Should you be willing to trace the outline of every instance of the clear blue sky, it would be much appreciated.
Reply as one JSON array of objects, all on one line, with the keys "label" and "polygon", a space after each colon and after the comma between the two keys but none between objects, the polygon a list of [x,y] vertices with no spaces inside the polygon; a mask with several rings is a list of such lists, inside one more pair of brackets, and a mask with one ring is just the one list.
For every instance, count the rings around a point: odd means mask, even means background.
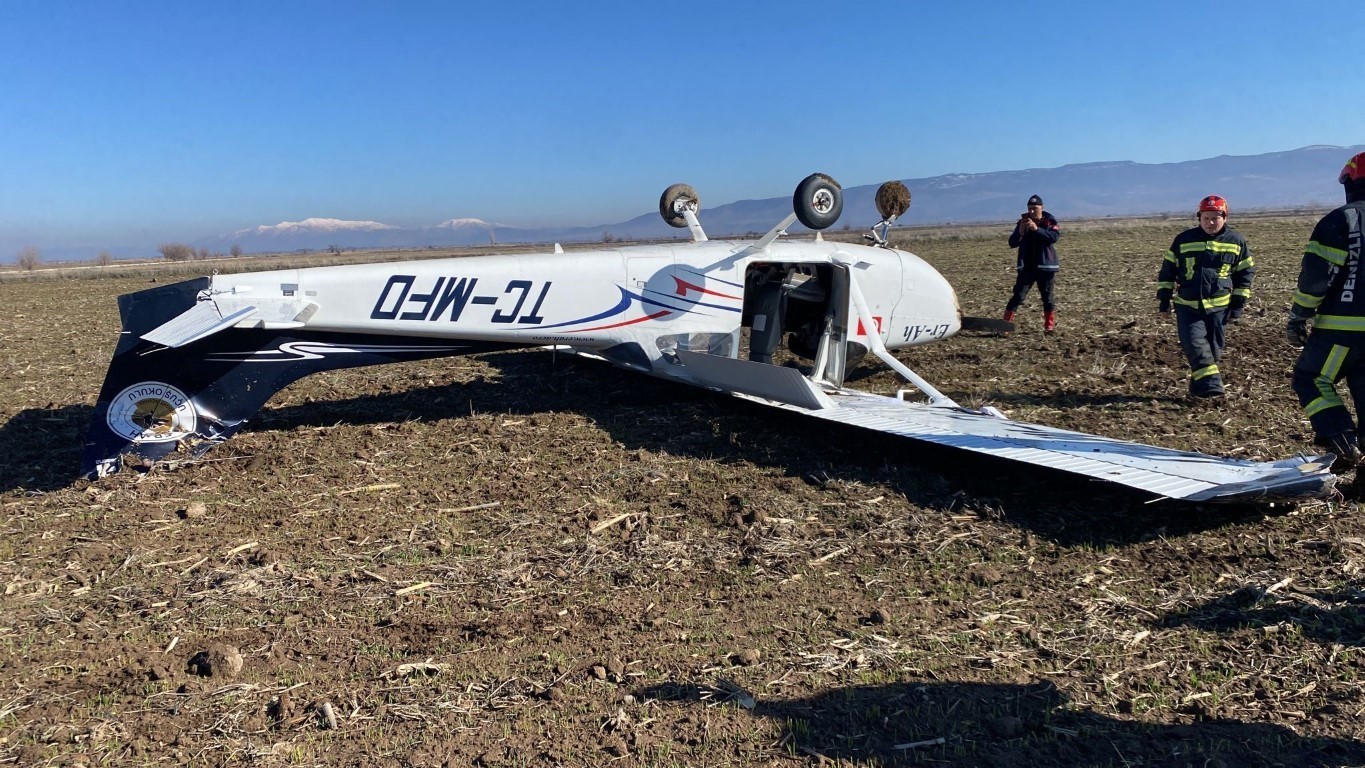
[{"label": "clear blue sky", "polygon": [[1105,160],[1172,162],[1226,154],[1255,154],[1309,145],[1365,143],[1358,35],[1365,9],[1358,0],[1291,5],[1279,2],[1131,3],[729,2],[291,2],[168,3],[5,0],[0,6],[0,259],[11,260],[19,247],[111,247],[197,239],[251,226],[318,216],[423,226],[459,216],[513,225],[610,224],[652,210],[663,187],[680,180],[696,186],[707,204],[782,195],[811,170],[825,171],[847,185],[958,172],[984,172]]}]

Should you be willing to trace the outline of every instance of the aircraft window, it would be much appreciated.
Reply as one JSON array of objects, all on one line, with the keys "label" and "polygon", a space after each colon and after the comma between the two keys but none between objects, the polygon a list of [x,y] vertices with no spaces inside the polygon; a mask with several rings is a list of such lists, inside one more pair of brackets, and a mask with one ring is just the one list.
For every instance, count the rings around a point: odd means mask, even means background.
[{"label": "aircraft window", "polygon": [[826,296],[823,286],[817,277],[805,275],[794,275],[788,280],[786,291],[789,299],[824,303]]}]

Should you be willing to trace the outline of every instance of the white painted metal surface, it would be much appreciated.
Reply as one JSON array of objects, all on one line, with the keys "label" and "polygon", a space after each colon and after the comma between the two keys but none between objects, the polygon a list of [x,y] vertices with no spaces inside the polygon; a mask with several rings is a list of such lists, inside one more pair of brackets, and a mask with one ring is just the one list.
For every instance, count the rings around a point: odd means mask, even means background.
[{"label": "white painted metal surface", "polygon": [[682,350],[675,353],[688,370],[694,383],[722,391],[743,393],[758,398],[793,405],[805,410],[816,410],[834,407],[833,401],[796,369]]},{"label": "white painted metal surface", "polygon": [[243,307],[224,318],[212,301],[200,301],[195,306],[142,336],[145,340],[173,348],[180,347],[229,327],[255,313],[256,308],[252,306]]},{"label": "white painted metal surface", "polygon": [[1251,500],[1267,496],[1320,496],[1330,490],[1334,481],[1327,469],[1332,457],[1297,457],[1275,462],[1256,462],[1175,450],[998,418],[964,409],[911,403],[842,388],[829,393],[834,407],[812,410],[753,397],[749,399],[826,420],[1085,476],[1123,485],[1165,497],[1193,501],[1224,501]]}]

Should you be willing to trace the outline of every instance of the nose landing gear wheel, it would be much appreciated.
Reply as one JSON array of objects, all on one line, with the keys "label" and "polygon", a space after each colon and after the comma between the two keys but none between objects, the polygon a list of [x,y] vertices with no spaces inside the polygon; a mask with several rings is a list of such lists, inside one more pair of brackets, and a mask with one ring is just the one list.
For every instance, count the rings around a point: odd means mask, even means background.
[{"label": "nose landing gear wheel", "polygon": [[669,186],[661,196],[659,206],[660,214],[666,223],[675,228],[682,228],[687,226],[687,222],[681,211],[686,205],[692,205],[694,214],[699,211],[700,205],[699,196],[691,186],[679,183]]}]

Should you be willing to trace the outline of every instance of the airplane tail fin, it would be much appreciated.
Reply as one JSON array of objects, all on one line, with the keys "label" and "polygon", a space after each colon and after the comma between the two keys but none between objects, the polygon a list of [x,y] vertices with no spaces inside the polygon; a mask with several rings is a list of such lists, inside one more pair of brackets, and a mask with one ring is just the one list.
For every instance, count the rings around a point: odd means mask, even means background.
[{"label": "airplane tail fin", "polygon": [[135,462],[160,460],[176,452],[195,458],[238,432],[274,393],[306,375],[327,370],[493,351],[525,345],[310,331],[306,329],[219,328],[192,341],[182,334],[178,346],[165,345],[166,326],[196,309],[210,285],[206,277],[119,296],[122,332],[96,403],[84,446],[81,474],[95,478],[119,470],[126,456]]}]

